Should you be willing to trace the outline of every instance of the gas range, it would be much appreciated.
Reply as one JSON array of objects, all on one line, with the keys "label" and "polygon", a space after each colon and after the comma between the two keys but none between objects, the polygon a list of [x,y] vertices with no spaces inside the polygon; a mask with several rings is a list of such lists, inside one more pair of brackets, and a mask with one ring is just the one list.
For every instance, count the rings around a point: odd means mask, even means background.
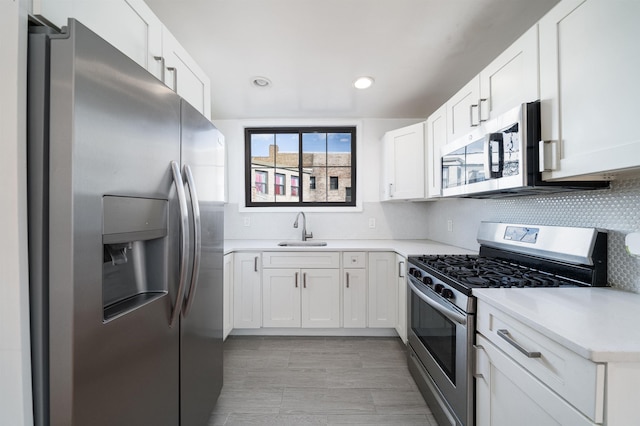
[{"label": "gas range", "polygon": [[598,286],[607,286],[607,233],[597,229],[482,222],[477,237],[480,247],[479,255],[434,255],[408,256],[408,357],[410,370],[439,424],[472,425],[474,416],[471,348],[474,342],[476,303],[472,293],[474,288],[544,288]]},{"label": "gas range", "polygon": [[[410,268],[408,273],[419,278],[426,284],[430,285],[430,278],[420,271],[429,272],[453,287],[470,296],[473,288],[551,287],[578,286],[582,284],[568,278],[555,275],[550,272],[545,272],[503,260],[471,255],[426,255],[424,256],[410,257],[409,263],[415,266]],[[446,290],[443,294],[446,298]]]}]

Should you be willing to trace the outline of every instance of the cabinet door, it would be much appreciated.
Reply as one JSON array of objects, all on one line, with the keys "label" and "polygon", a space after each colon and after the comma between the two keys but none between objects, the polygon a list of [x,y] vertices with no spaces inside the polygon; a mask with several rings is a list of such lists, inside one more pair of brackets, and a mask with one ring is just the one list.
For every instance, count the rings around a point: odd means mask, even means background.
[{"label": "cabinet door", "polygon": [[365,328],[367,324],[366,321],[367,305],[366,290],[367,286],[366,275],[366,269],[344,269],[342,289],[343,287],[343,326],[346,328]]},{"label": "cabinet door", "polygon": [[441,149],[447,142],[446,106],[442,106],[429,117],[426,122],[426,136],[427,152],[425,165],[427,196],[429,199],[441,196],[442,165],[441,160]]},{"label": "cabinet door", "polygon": [[479,112],[480,86],[479,77],[475,77],[454,95],[446,104],[447,136],[448,143],[452,142],[468,133],[478,126],[480,122]]},{"label": "cabinet door", "polygon": [[397,323],[397,289],[396,270],[395,253],[383,252],[369,252],[368,271],[368,327],[388,327],[395,328]]},{"label": "cabinet door", "polygon": [[402,340],[406,345],[407,339],[407,294],[406,271],[406,257],[396,254],[396,272],[398,303],[398,314],[396,330]]},{"label": "cabinet door", "polygon": [[640,67],[640,50],[637,45],[640,34],[640,1],[563,0],[539,21],[540,41],[540,75],[542,139],[556,143],[550,146],[557,160],[551,170],[543,174],[543,179],[560,179],[578,176],[588,176],[593,179],[606,177],[607,172],[640,166],[640,139],[637,135],[637,102],[640,96],[637,71]]},{"label": "cabinet door", "polygon": [[492,344],[481,335],[477,333],[476,338],[477,345],[475,361],[476,405],[476,426],[525,426],[556,425],[577,426],[596,425],[583,415]]},{"label": "cabinet door", "polygon": [[302,312],[302,327],[307,328],[315,328],[340,327],[340,275],[338,269],[302,269],[302,288],[301,292]]},{"label": "cabinet door", "polygon": [[508,48],[480,73],[480,88],[479,113],[481,122],[491,119],[523,103],[535,101],[539,98],[538,27],[535,25]]},{"label": "cabinet door", "polygon": [[161,79],[162,69],[159,59],[162,55],[162,25],[160,21],[147,5],[141,0],[95,0],[91,1],[75,0],[34,0],[33,5],[34,14],[42,17],[59,27],[67,25],[67,18],[71,17],[76,19],[122,52],[157,77]]},{"label": "cabinet door", "polygon": [[262,281],[263,289],[263,327],[300,327],[301,323],[301,305],[300,301],[301,289],[301,272],[297,269],[264,269]]},{"label": "cabinet door", "polygon": [[223,339],[227,338],[233,328],[233,309],[234,305],[233,298],[233,271],[234,273],[233,252],[224,256],[223,267]]},{"label": "cabinet door", "polygon": [[195,62],[167,29],[164,26],[162,30],[163,54],[165,64],[164,81],[166,85],[170,87],[205,116],[210,119],[211,111],[211,107],[210,80],[204,72]]},{"label": "cabinet door", "polygon": [[384,199],[391,200],[421,199],[425,197],[424,164],[425,143],[424,138],[424,122],[385,133],[384,142],[385,148],[384,163],[385,175],[387,179],[383,194]]},{"label": "cabinet door", "polygon": [[261,308],[261,276],[260,253],[234,253],[234,272],[233,276],[234,282],[233,296],[234,300],[234,328],[260,328],[262,319]]}]

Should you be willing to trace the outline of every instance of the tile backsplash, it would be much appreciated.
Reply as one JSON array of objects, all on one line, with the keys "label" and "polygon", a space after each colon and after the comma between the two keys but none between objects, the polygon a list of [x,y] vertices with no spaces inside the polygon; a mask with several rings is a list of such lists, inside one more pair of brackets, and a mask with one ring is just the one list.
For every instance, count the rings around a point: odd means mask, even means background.
[{"label": "tile backsplash", "polygon": [[[429,232],[430,238],[469,248],[478,248],[472,231],[481,220],[531,224],[603,228],[608,231],[608,273],[611,286],[640,294],[640,259],[631,256],[626,252],[624,241],[626,233],[640,231],[640,176],[613,181],[610,189],[593,191],[582,191],[566,193],[492,200],[443,200],[426,206],[430,224]],[[452,220],[454,224],[452,233],[446,230],[446,220]],[[456,223],[463,223],[462,229],[456,228]]]}]

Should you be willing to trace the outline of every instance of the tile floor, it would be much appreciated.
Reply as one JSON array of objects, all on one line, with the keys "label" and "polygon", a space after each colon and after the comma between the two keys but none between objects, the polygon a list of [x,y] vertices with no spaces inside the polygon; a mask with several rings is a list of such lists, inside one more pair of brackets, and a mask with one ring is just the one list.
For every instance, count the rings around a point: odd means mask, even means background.
[{"label": "tile floor", "polygon": [[397,338],[325,337],[245,337],[229,336],[224,347],[224,386],[208,425],[330,425],[347,424],[386,425],[417,425],[438,426],[407,369],[404,344]]}]

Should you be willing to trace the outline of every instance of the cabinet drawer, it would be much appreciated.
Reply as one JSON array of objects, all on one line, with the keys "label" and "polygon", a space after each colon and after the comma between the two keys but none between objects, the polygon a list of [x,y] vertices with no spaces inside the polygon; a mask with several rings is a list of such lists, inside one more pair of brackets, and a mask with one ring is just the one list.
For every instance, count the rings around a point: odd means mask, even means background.
[{"label": "cabinet drawer", "polygon": [[[508,355],[515,361],[595,422],[599,423],[603,421],[605,365],[592,362],[559,344],[505,313],[479,300],[477,307],[477,331]],[[518,345],[526,351],[540,353],[540,357],[529,357],[517,349],[514,344]]]},{"label": "cabinet drawer", "polygon": [[340,268],[339,252],[304,252],[264,252],[262,257],[263,261],[263,268]]},{"label": "cabinet drawer", "polygon": [[366,268],[366,252],[344,252],[342,258],[343,256],[343,268]]}]

